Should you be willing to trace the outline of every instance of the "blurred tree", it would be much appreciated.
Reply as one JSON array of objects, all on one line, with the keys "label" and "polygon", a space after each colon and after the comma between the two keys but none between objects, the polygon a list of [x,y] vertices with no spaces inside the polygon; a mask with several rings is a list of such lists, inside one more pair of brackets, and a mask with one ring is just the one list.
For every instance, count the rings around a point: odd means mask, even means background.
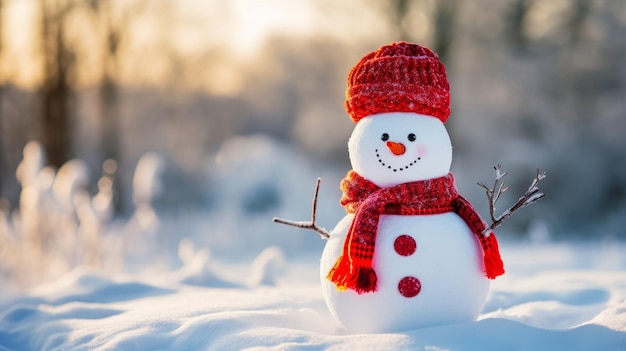
[{"label": "blurred tree", "polygon": [[507,37],[505,41],[511,44],[514,48],[523,50],[526,46],[528,40],[524,28],[524,23],[527,15],[532,4],[532,0],[515,0],[511,6],[511,8],[505,21],[507,24]]},{"label": "blurred tree", "polygon": [[[136,13],[139,6],[143,6],[144,2],[135,2],[133,7],[115,19],[112,8],[112,0],[90,1],[90,8],[95,17],[94,21],[100,25],[102,44],[102,56],[101,60],[102,66],[102,75],[99,88],[100,106],[101,133],[100,138],[103,160],[112,159],[116,161],[118,167],[122,165],[121,161],[122,156],[120,136],[122,132],[119,119],[120,90],[116,81],[118,74],[118,60],[120,44],[123,38],[124,33],[128,33],[128,25],[130,16]],[[122,210],[123,203],[119,195],[121,191],[121,185],[119,181],[113,181],[114,207],[116,212]]]},{"label": "blurred tree", "polygon": [[102,150],[105,159],[110,158],[119,161],[120,157],[119,123],[118,118],[119,113],[118,108],[119,90],[115,80],[118,65],[117,58],[120,40],[123,32],[123,26],[113,22],[111,11],[111,0],[102,0],[104,1],[94,2],[94,6],[92,7],[99,16],[102,26],[104,46],[102,61],[102,76],[100,86],[101,112]]},{"label": "blurred tree", "polygon": [[72,95],[72,90],[70,86],[70,78],[76,57],[75,52],[71,49],[66,41],[65,32],[65,21],[77,2],[60,0],[40,0],[41,32],[41,40],[44,69],[43,83],[40,91],[42,103],[41,119],[42,127],[42,140],[48,156],[49,163],[54,166],[59,167],[69,159],[70,145],[70,99]]},{"label": "blurred tree", "polygon": [[580,42],[583,36],[585,27],[586,19],[590,13],[591,7],[591,2],[587,0],[574,0],[572,15],[568,24],[569,25],[570,41],[573,44]]},{"label": "blurred tree", "polygon": [[[5,172],[3,171],[6,167],[4,159],[4,139],[3,116],[3,106],[4,86],[5,82],[2,80],[0,80],[0,198],[4,197],[4,178]],[[3,31],[2,31],[4,23],[3,22],[3,0],[0,0],[0,60],[3,55]]]},{"label": "blurred tree", "polygon": [[[458,7],[458,0],[417,1],[415,0],[394,0],[388,5],[389,20],[393,29],[398,34],[393,40],[410,41],[415,41],[418,39],[416,33],[412,30],[414,22],[418,20],[414,13],[419,11],[428,12],[432,22],[433,29],[428,40],[430,42],[429,47],[437,54],[444,64],[447,64],[449,60],[450,50],[455,35],[456,25],[456,15]],[[417,5],[422,5],[420,10],[416,10]]]},{"label": "blurred tree", "polygon": [[448,64],[450,57],[450,50],[455,36],[456,26],[456,16],[458,5],[458,0],[441,0],[435,1],[434,16],[435,26],[434,24],[433,43],[432,48],[437,54],[444,64]]},{"label": "blurred tree", "polygon": [[390,13],[392,22],[395,24],[395,28],[398,34],[398,40],[405,41],[412,41],[411,36],[412,37],[408,28],[406,18],[409,11],[409,5],[412,0],[393,0],[391,4],[391,9]]}]

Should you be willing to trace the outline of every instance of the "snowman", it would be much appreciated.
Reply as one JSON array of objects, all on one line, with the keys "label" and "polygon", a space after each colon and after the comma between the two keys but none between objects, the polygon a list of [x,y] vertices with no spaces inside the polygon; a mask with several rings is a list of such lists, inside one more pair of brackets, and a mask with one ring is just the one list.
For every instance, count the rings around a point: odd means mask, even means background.
[{"label": "snowman", "polygon": [[345,108],[356,125],[348,143],[349,156],[352,168],[341,182],[343,195],[340,201],[348,213],[331,232],[321,258],[320,273],[324,298],[331,313],[348,331],[358,333],[391,332],[445,324],[475,321],[485,305],[491,280],[504,273],[496,238],[469,202],[458,194],[450,168],[452,157],[452,145],[444,124],[450,113],[449,87],[444,66],[430,49],[413,44],[401,42],[384,46],[362,58],[349,72]]}]

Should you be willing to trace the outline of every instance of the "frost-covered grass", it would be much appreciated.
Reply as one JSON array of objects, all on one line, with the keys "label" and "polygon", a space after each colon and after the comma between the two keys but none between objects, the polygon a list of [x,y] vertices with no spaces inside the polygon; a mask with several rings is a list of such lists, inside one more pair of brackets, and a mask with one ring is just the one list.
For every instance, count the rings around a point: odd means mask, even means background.
[{"label": "frost-covered grass", "polygon": [[44,152],[37,142],[26,144],[23,159],[15,174],[21,186],[19,202],[10,208],[0,201],[0,285],[23,288],[52,280],[76,267],[89,266],[101,272],[137,271],[156,266],[178,267],[184,262],[177,252],[181,242],[187,240],[220,256],[233,260],[250,259],[270,245],[280,246],[287,255],[298,255],[303,251],[320,251],[324,243],[314,234],[294,233],[293,229],[272,224],[271,217],[305,218],[309,216],[311,195],[316,177],[321,176],[325,179],[320,200],[319,219],[326,225],[332,226],[344,213],[337,201],[339,197],[338,183],[341,176],[323,167],[316,168],[305,158],[285,145],[263,136],[232,138],[215,155],[215,161],[207,175],[206,188],[196,189],[206,201],[203,206],[191,207],[181,204],[172,211],[157,211],[153,205],[158,202],[160,193],[167,193],[169,184],[163,184],[160,175],[168,166],[158,154],[146,153],[138,162],[132,182],[133,212],[127,216],[113,217],[113,183],[116,179],[114,160],[105,162],[95,190],[91,192],[89,184],[95,181],[82,160],[72,160],[57,170],[47,166]]},{"label": "frost-covered grass", "polygon": [[34,285],[52,279],[78,266],[87,266],[111,270],[123,270],[127,256],[137,256],[136,244],[142,235],[156,232],[159,226],[159,220],[152,206],[152,202],[159,189],[159,174],[163,165],[158,155],[149,152],[140,159],[136,168],[133,186],[133,200],[136,208],[129,220],[113,220],[113,185],[116,169],[116,162],[110,159],[104,162],[95,193],[91,194],[89,190],[90,177],[87,165],[82,160],[76,159],[69,161],[56,170],[46,165],[45,153],[38,142],[30,142],[25,146],[23,159],[15,172],[21,187],[19,202],[15,208],[0,207],[0,281],[18,288]]}]

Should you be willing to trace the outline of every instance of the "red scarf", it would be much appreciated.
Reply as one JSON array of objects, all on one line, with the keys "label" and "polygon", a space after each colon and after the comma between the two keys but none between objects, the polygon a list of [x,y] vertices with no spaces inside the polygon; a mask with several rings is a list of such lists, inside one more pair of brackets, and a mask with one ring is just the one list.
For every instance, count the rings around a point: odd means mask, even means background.
[{"label": "red scarf", "polygon": [[344,243],[343,252],[327,276],[340,290],[351,289],[360,294],[377,290],[377,277],[372,265],[377,231],[380,215],[425,215],[455,212],[462,218],[480,241],[483,251],[484,273],[490,280],[504,273],[503,264],[500,256],[496,236],[492,231],[489,236],[483,236],[482,232],[487,226],[472,205],[456,191],[452,173],[439,178],[402,184],[388,188],[381,188],[351,170],[341,182],[343,195],[340,201],[348,213],[355,214]]}]

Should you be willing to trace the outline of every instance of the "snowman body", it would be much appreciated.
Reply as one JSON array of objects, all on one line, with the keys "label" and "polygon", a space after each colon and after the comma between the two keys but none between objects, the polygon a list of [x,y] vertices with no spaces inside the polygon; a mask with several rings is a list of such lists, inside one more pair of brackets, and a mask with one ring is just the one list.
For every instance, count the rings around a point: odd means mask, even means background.
[{"label": "snowman body", "polygon": [[341,254],[346,233],[354,215],[347,215],[333,230],[324,250],[320,270],[324,297],[329,309],[335,318],[351,332],[364,333],[389,332],[453,323],[474,321],[483,309],[489,289],[489,282],[481,270],[480,248],[475,237],[460,217],[453,213],[435,215],[415,216],[381,216],[374,257],[374,265],[378,278],[377,292],[358,294],[352,290],[340,291],[325,277]]},{"label": "snowman body", "polygon": [[[347,214],[333,230],[322,255],[320,273],[324,298],[333,316],[350,332],[390,332],[444,324],[474,321],[483,309],[489,289],[489,282],[483,273],[482,250],[478,241],[464,221],[454,212],[432,215],[381,215],[378,224],[373,262],[373,266],[378,279],[376,291],[359,294],[353,290],[340,290],[326,277],[342,253],[345,237],[355,215]],[[399,184],[441,177],[449,173],[452,149],[447,131],[439,119],[414,113],[395,112],[369,116],[359,121],[348,143],[353,170],[381,188],[391,187]]]}]

